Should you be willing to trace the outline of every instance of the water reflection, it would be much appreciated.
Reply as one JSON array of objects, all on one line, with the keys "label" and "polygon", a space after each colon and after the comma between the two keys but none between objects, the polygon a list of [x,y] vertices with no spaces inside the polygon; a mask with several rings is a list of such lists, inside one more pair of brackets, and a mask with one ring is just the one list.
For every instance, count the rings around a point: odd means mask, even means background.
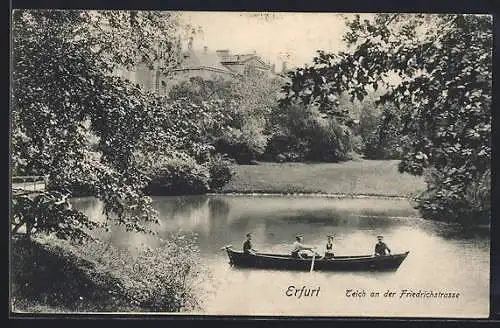
[{"label": "water reflection", "polygon": [[[474,317],[487,315],[489,299],[489,229],[466,229],[460,226],[423,220],[409,202],[400,200],[348,199],[335,199],[304,197],[201,197],[156,197],[153,204],[160,214],[161,224],[155,228],[163,238],[180,229],[197,234],[203,260],[217,281],[217,292],[207,302],[207,312],[213,314],[256,314],[321,315],[427,316]],[[327,234],[334,234],[334,250],[337,255],[351,255],[372,254],[377,234],[382,234],[393,252],[410,251],[410,255],[397,272],[382,273],[358,272],[296,272],[235,269],[229,266],[227,256],[219,247],[231,243],[236,248],[241,248],[246,232],[254,232],[254,245],[259,251],[289,253],[296,233],[305,235],[305,243],[324,248]],[[389,290],[399,293],[402,289],[460,292],[462,297],[455,301],[436,299],[407,299],[389,298],[380,300],[368,298],[353,299],[345,297],[346,289],[375,290],[383,293]],[[154,240],[147,236],[114,229],[109,239],[118,247],[130,247],[139,243],[155,244]],[[320,297],[307,300],[288,297],[284,293],[290,285],[322,286]],[[102,204],[92,199],[74,200],[75,205],[97,220],[102,220]]]}]

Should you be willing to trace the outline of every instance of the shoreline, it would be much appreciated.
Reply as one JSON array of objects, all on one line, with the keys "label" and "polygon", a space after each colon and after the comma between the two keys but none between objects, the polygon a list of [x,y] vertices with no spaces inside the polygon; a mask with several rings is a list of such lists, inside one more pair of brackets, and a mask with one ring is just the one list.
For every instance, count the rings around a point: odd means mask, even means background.
[{"label": "shoreline", "polygon": [[239,191],[229,191],[227,192],[209,193],[203,194],[209,196],[230,196],[239,197],[243,196],[272,197],[300,197],[321,198],[344,199],[386,199],[405,200],[412,201],[417,199],[411,196],[390,195],[372,194],[365,194],[359,193],[355,194],[339,193],[326,193],[304,192],[299,192],[291,193],[281,192]]},{"label": "shoreline", "polygon": [[[266,197],[297,197],[320,198],[343,199],[383,199],[402,200],[415,201],[419,198],[415,196],[372,194],[366,193],[368,194],[358,193],[354,194],[346,193],[332,193],[310,192],[295,192],[291,193],[285,192],[249,191],[225,191],[223,192],[212,192],[201,194],[166,194],[162,195],[158,194],[152,195],[144,195],[150,197],[179,197],[224,196],[241,197],[245,196]],[[74,195],[69,198],[71,199],[78,198],[97,197],[89,194],[81,195]],[[37,192],[30,191],[19,195],[32,195],[40,193],[44,191],[35,191]]]},{"label": "shoreline", "polygon": [[[233,165],[233,178],[218,190],[212,190],[205,193],[192,193],[188,188],[171,193],[165,191],[151,193],[146,196],[154,196],[167,197],[215,195],[269,197],[312,197],[358,199],[396,199],[417,201],[421,193],[426,190],[426,184],[424,178],[398,173],[398,161],[392,160],[363,160],[338,163],[288,163],[284,164],[272,163],[261,163],[257,165]],[[71,198],[93,197],[80,190],[75,190]],[[23,192],[27,193],[37,193],[42,190]]]}]

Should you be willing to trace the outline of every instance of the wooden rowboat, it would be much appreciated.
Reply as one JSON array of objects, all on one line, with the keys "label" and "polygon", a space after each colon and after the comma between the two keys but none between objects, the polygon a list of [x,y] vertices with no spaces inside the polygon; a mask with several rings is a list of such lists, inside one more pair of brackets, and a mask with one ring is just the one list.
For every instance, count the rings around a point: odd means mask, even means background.
[{"label": "wooden rowboat", "polygon": [[[335,258],[329,259],[322,257],[315,257],[313,268],[316,271],[396,271],[409,253],[408,251],[403,253],[384,256],[365,255],[349,256],[336,256]],[[254,254],[246,254],[240,251],[233,250],[231,244],[222,248],[226,250],[229,257],[230,265],[235,267],[250,268],[285,270],[298,270],[309,271],[313,260],[312,256],[302,259],[295,258],[290,255],[261,253]]]}]

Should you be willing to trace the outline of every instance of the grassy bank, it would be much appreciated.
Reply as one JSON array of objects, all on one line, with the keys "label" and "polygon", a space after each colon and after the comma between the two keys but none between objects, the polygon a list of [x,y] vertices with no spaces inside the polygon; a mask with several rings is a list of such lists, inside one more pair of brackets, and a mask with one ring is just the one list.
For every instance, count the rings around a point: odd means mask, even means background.
[{"label": "grassy bank", "polygon": [[119,294],[119,280],[111,274],[100,269],[97,263],[79,255],[73,247],[69,247],[67,243],[59,242],[55,239],[37,238],[30,241],[20,236],[12,238],[11,255],[11,291],[12,311],[17,312],[59,312],[89,312],[112,311],[132,311],[137,309],[126,299]]},{"label": "grassy bank", "polygon": [[173,234],[156,248],[150,248],[144,245],[138,245],[133,249],[120,249],[107,242],[89,242],[84,245],[60,239],[51,234],[40,233],[29,239],[21,235],[14,236],[11,245],[11,303],[13,312],[55,312],[59,313],[76,312],[175,312],[196,311],[202,307],[203,296],[207,290],[204,286],[200,286],[200,278],[207,282],[208,276],[204,268],[200,266],[198,251],[191,238],[187,238],[183,235]]},{"label": "grassy bank", "polygon": [[415,196],[426,188],[423,178],[399,173],[397,167],[399,161],[391,160],[361,160],[341,163],[320,163],[316,164],[298,163],[261,163],[257,165],[241,165],[233,167],[236,173],[231,182],[222,189],[223,193],[314,193],[352,195],[366,195],[392,197],[396,196],[405,197]]}]

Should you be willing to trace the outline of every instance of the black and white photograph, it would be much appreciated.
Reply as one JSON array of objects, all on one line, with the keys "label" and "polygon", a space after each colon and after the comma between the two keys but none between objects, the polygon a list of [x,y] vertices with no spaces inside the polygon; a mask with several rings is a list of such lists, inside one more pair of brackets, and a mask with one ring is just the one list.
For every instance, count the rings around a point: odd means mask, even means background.
[{"label": "black and white photograph", "polygon": [[488,318],[490,314],[491,138],[493,16],[488,14],[183,11],[152,10],[15,9],[11,11],[10,92],[10,310],[11,314],[137,314],[322,317],[419,318]]}]

